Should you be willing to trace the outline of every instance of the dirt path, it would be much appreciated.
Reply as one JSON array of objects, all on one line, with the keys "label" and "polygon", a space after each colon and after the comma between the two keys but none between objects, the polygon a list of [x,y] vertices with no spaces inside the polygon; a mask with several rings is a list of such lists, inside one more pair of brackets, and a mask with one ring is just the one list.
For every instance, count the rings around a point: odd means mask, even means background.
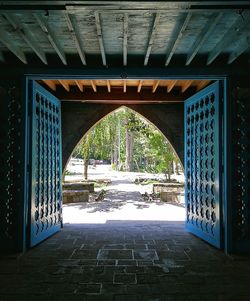
[{"label": "dirt path", "polygon": [[135,174],[130,173],[110,171],[107,176],[112,180],[112,184],[106,187],[106,193],[103,201],[98,202],[71,204],[64,205],[63,212],[64,223],[105,223],[109,221],[165,221],[183,221],[185,218],[184,208],[160,202],[153,201],[149,202],[144,200],[141,194],[146,192],[150,193],[152,188],[150,186],[138,185],[134,184]]}]

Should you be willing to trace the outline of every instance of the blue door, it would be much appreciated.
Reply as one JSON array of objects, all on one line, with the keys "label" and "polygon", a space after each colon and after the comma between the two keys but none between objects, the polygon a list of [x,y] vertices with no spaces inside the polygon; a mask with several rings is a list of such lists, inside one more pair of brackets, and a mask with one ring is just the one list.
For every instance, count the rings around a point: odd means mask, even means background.
[{"label": "blue door", "polygon": [[186,216],[186,229],[219,249],[222,247],[221,234],[222,229],[221,224],[222,207],[221,190],[222,161],[221,160],[221,104],[222,100],[220,86],[220,82],[215,82],[206,88],[185,101],[185,156],[185,175],[186,179],[185,190]]},{"label": "blue door", "polygon": [[30,171],[31,181],[30,194],[29,225],[30,247],[34,246],[56,232],[60,230],[62,222],[62,200],[61,177],[62,172],[61,167],[61,118],[60,101],[33,80],[29,82],[29,96],[31,111],[31,132],[30,162],[31,166]]}]

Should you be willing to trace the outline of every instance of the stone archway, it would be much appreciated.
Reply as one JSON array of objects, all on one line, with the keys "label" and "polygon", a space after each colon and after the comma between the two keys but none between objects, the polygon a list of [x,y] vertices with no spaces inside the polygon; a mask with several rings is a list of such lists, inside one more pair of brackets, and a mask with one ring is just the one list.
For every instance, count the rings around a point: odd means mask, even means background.
[{"label": "stone archway", "polygon": [[[64,169],[76,145],[87,131],[104,117],[121,106],[122,105],[98,104],[92,104],[72,103],[62,102],[62,164]],[[183,137],[184,133],[183,122],[183,104],[179,103],[177,104],[143,105],[127,105],[127,107],[137,112],[148,120],[159,129],[172,145],[183,164],[184,160],[184,148]]]}]

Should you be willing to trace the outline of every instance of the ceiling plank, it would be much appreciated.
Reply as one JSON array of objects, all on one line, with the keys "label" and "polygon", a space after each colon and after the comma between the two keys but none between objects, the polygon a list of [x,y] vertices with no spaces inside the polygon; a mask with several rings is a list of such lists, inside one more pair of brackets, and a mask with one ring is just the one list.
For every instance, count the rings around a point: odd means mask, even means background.
[{"label": "ceiling plank", "polygon": [[186,65],[188,65],[191,63],[195,56],[203,45],[206,40],[210,37],[215,27],[223,16],[223,13],[219,13],[215,15],[206,23],[206,24],[198,37],[193,47],[188,56],[186,61]]},{"label": "ceiling plank", "polygon": [[[247,14],[246,16],[242,15],[240,15],[237,19],[227,31],[217,44],[209,54],[208,57],[207,61],[207,65],[209,65],[218,57],[220,53],[226,50],[226,48],[237,41],[238,41],[238,37],[240,32],[244,31],[245,28],[249,25],[250,21],[250,13],[246,12]],[[248,35],[248,30],[246,34]]]},{"label": "ceiling plank", "polygon": [[53,80],[42,80],[51,90],[56,91],[56,82]]},{"label": "ceiling plank", "polygon": [[81,44],[81,40],[79,36],[79,33],[75,25],[74,24],[72,16],[66,13],[65,12],[65,17],[67,22],[68,28],[72,38],[73,39],[77,50],[83,65],[86,65],[86,59],[84,51]]},{"label": "ceiling plank", "polygon": [[240,40],[239,38],[238,44],[236,50],[231,53],[228,59],[228,62],[226,63],[231,64],[233,62],[243,53],[250,47],[250,35],[246,36],[245,36]]},{"label": "ceiling plank", "polygon": [[199,91],[202,89],[212,81],[210,80],[201,80],[196,86],[196,90]]},{"label": "ceiling plank", "polygon": [[97,92],[97,88],[95,83],[94,80],[89,81],[91,82],[91,85],[94,92]]},{"label": "ceiling plank", "polygon": [[4,30],[0,28],[0,41],[16,56],[25,64],[27,64],[27,60],[25,54],[20,50],[21,49],[15,46],[17,45],[14,45],[13,40]]},{"label": "ceiling plank", "polygon": [[172,57],[178,45],[178,44],[182,37],[184,32],[185,31],[188,24],[191,18],[192,14],[190,12],[186,14],[186,17],[184,17],[180,25],[179,29],[176,33],[172,43],[168,49],[168,51],[166,57],[165,66],[167,66],[169,64]]},{"label": "ceiling plank", "polygon": [[37,13],[35,13],[33,14],[39,25],[45,34],[46,34],[49,41],[52,46],[56,52],[63,63],[65,65],[67,65],[66,57],[64,52],[57,39],[53,31],[49,25],[47,20],[44,19],[41,14]]},{"label": "ceiling plank", "polygon": [[152,27],[148,44],[145,57],[144,60],[144,66],[146,66],[148,64],[149,58],[152,48],[153,45],[156,32],[156,29],[160,19],[160,15],[159,13],[155,13],[154,16],[153,26]]},{"label": "ceiling plank", "polygon": [[177,80],[170,80],[169,82],[168,80],[167,87],[167,92],[170,93],[176,84],[177,82]]},{"label": "ceiling plank", "polygon": [[97,32],[99,44],[100,49],[102,58],[103,65],[106,66],[107,64],[106,60],[106,56],[104,46],[102,31],[101,25],[100,16],[99,12],[95,11],[95,17]]},{"label": "ceiling plank", "polygon": [[140,80],[137,88],[137,92],[140,93],[143,83],[143,80]]},{"label": "ceiling plank", "polygon": [[110,80],[107,80],[107,87],[109,94],[111,91],[111,85]]},{"label": "ceiling plank", "polygon": [[155,92],[160,82],[160,80],[156,80],[156,82],[155,80],[152,88],[152,93],[156,93]]},{"label": "ceiling plank", "polygon": [[126,93],[127,87],[126,80],[124,80],[123,83],[123,92]]},{"label": "ceiling plank", "polygon": [[77,80],[75,80],[75,82],[80,91],[83,92],[83,84],[82,84]]},{"label": "ceiling plank", "polygon": [[69,84],[67,80],[58,80],[59,82],[68,93],[70,90]]},{"label": "ceiling plank", "polygon": [[31,34],[27,26],[23,25],[18,19],[17,17],[12,14],[6,14],[8,13],[4,14],[4,15],[8,21],[16,31],[30,47],[33,50],[43,63],[47,65],[48,64],[47,59],[45,53],[41,48],[37,42]]},{"label": "ceiling plank", "polygon": [[183,86],[182,84],[181,91],[183,94],[192,84],[194,80],[187,80],[183,83],[185,84]]},{"label": "ceiling plank", "polygon": [[128,44],[128,15],[126,12],[124,15],[124,20],[123,37],[123,65],[126,66],[127,66],[127,60]]}]

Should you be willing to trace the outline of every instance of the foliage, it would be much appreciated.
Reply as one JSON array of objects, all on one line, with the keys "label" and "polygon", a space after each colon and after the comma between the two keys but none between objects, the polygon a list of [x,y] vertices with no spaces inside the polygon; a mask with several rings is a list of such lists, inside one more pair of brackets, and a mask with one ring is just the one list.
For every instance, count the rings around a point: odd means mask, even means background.
[{"label": "foliage", "polygon": [[[126,159],[128,155],[128,142],[130,145],[130,153],[132,165],[131,170],[140,171],[145,171],[157,173],[165,173],[169,178],[173,171],[173,162],[179,163],[179,159],[174,152],[172,147],[162,134],[146,121],[137,114],[126,108],[123,108],[107,116],[86,134],[76,148],[73,155],[79,155],[85,160],[89,160],[90,158],[98,160],[106,160],[111,162],[113,168],[120,169],[126,168],[125,165]],[[131,141],[127,141],[129,137]]]}]

